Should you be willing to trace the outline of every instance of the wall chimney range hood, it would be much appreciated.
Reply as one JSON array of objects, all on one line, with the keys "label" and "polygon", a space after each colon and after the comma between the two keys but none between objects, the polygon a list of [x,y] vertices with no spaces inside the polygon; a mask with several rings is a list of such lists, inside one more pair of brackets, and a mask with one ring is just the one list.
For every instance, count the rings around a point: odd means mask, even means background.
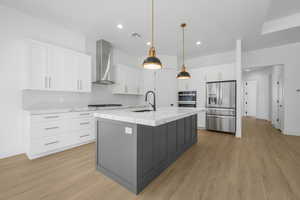
[{"label": "wall chimney range hood", "polygon": [[101,39],[96,42],[96,81],[92,83],[94,84],[107,85],[114,84],[114,83],[111,78],[112,66],[112,53],[113,49],[111,43],[107,41]]}]

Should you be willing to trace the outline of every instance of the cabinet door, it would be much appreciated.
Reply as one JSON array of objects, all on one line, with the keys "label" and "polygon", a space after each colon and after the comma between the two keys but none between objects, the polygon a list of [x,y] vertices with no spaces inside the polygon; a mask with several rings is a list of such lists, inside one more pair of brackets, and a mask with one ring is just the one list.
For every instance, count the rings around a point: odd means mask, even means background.
[{"label": "cabinet door", "polygon": [[49,90],[63,90],[65,89],[64,82],[64,53],[62,49],[61,48],[53,47],[49,47],[48,54],[48,80],[48,86]]},{"label": "cabinet door", "polygon": [[196,143],[198,139],[197,128],[197,115],[193,115],[191,118],[192,122],[191,121],[192,136],[192,144],[195,144]]},{"label": "cabinet door", "polygon": [[136,70],[132,67],[125,67],[126,80],[125,78],[126,85],[128,89],[128,94],[137,94],[137,70]]},{"label": "cabinet door", "polygon": [[154,161],[155,169],[159,171],[165,167],[167,165],[168,161],[167,134],[167,127],[165,124],[157,127],[155,127],[154,136]]},{"label": "cabinet door", "polygon": [[113,93],[118,94],[123,94],[127,93],[127,89],[126,82],[125,77],[126,79],[126,73],[124,67],[125,66],[117,65],[114,72],[115,74],[114,73],[115,80],[115,84],[113,86]]},{"label": "cabinet door", "polygon": [[176,81],[177,83],[176,75],[176,71],[172,69],[161,69],[163,70],[158,70],[156,73],[156,85],[157,101],[157,105],[160,107],[167,107],[172,105],[170,104],[176,105],[177,101],[177,94]]},{"label": "cabinet door", "polygon": [[79,91],[84,92],[91,92],[91,60],[90,56],[82,54],[78,54],[78,73],[79,87]]},{"label": "cabinet door", "polygon": [[184,151],[185,137],[185,124],[184,119],[181,119],[177,120],[177,154],[179,154]]},{"label": "cabinet door", "polygon": [[32,89],[39,89],[47,90],[48,88],[48,80],[49,80],[47,72],[48,64],[48,47],[41,44],[33,42],[32,41],[29,45],[30,62],[29,65],[29,88]]},{"label": "cabinet door", "polygon": [[143,70],[143,88],[144,86],[143,90],[143,94],[145,94],[147,91],[152,90],[154,91],[155,87],[155,72],[150,70]]},{"label": "cabinet door", "polygon": [[168,149],[168,161],[171,162],[175,160],[177,156],[177,130],[176,121],[175,121],[167,124],[168,140],[168,145],[167,143]]},{"label": "cabinet door", "polygon": [[188,117],[184,118],[184,144],[185,148],[187,148],[191,145],[192,141],[192,117]]},{"label": "cabinet door", "polygon": [[79,78],[78,71],[79,73],[78,66],[78,57],[75,53],[71,51],[65,50],[64,53],[64,71],[63,75],[64,79],[65,89],[67,91],[79,91]]},{"label": "cabinet door", "polygon": [[190,80],[188,79],[184,79],[182,80],[178,79],[178,91],[186,91],[190,90]]}]

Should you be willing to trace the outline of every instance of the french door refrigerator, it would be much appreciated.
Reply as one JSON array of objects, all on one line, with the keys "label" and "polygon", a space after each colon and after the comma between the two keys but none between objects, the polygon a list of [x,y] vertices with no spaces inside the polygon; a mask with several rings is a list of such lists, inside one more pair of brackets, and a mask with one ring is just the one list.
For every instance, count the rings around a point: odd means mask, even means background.
[{"label": "french door refrigerator", "polygon": [[220,81],[216,82],[207,82],[206,87],[206,129],[209,130],[224,132],[231,133],[235,133],[236,129],[236,81]]}]

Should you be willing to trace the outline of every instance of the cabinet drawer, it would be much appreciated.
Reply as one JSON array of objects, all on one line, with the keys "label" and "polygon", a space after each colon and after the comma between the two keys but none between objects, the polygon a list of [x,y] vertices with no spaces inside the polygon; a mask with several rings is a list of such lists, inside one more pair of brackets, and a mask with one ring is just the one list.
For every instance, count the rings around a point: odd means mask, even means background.
[{"label": "cabinet drawer", "polygon": [[51,136],[56,135],[63,133],[66,129],[66,126],[64,120],[60,120],[62,121],[56,121],[40,124],[32,124],[31,134],[31,138],[43,138]]},{"label": "cabinet drawer", "polygon": [[65,115],[64,113],[52,113],[54,114],[40,115],[32,115],[31,119],[31,123],[35,124],[38,123],[42,123],[47,122],[60,120],[64,119]]},{"label": "cabinet drawer", "polygon": [[46,152],[55,150],[64,146],[64,142],[65,142],[62,135],[56,135],[58,136],[54,136],[37,139],[31,141],[30,148],[30,154],[35,155],[33,154],[38,154]]},{"label": "cabinet drawer", "polygon": [[70,116],[72,118],[92,118],[93,116],[93,112],[86,111],[84,112],[74,112],[70,113],[69,117]]},{"label": "cabinet drawer", "polygon": [[90,118],[84,118],[80,119],[80,118],[78,119],[69,119],[68,122],[68,128],[69,126],[68,130],[71,131],[76,131],[88,129],[92,129],[94,122],[94,120]]},{"label": "cabinet drawer", "polygon": [[79,141],[79,142],[83,142],[88,141],[94,139],[95,135],[94,137],[93,131],[89,130],[85,130],[83,131],[79,131],[77,134]]}]

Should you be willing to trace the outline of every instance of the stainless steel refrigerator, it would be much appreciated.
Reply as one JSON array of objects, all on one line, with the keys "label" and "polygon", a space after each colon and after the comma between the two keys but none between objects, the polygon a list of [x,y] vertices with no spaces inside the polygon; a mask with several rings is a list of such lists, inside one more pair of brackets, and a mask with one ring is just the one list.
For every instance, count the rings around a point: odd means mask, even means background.
[{"label": "stainless steel refrigerator", "polygon": [[206,87],[206,97],[207,95],[206,104],[206,129],[209,130],[224,132],[231,133],[235,133],[236,129],[236,81],[219,81],[217,82],[207,82]]}]

